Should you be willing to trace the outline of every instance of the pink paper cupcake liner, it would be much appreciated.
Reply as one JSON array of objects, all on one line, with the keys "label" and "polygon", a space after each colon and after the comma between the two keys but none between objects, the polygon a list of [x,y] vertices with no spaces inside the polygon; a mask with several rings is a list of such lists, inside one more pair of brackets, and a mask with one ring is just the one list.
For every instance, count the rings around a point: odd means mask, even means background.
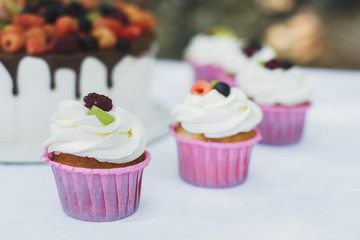
[{"label": "pink paper cupcake liner", "polygon": [[224,143],[208,142],[190,139],[182,136],[176,133],[177,124],[175,124],[170,127],[170,132],[177,139],[178,154],[180,174],[183,180],[191,184],[198,186],[210,188],[224,188],[239,185],[245,181],[247,176],[251,151],[254,144],[258,142],[261,138],[260,132],[256,129],[256,136],[253,138],[242,142]]},{"label": "pink paper cupcake liner", "polygon": [[302,136],[305,119],[306,111],[310,106],[310,102],[306,104],[301,106],[288,107],[286,106],[267,106],[259,105],[263,112],[263,118],[261,122],[258,126],[261,132],[263,137],[260,143],[272,145],[286,145],[293,144],[299,142]]},{"label": "pink paper cupcake liner", "polygon": [[76,219],[98,222],[118,220],[132,215],[137,209],[139,204],[143,171],[150,161],[150,155],[146,150],[145,155],[145,160],[138,164],[129,167],[108,169],[91,169],[69,166],[58,163],[51,160],[52,154],[46,151],[44,152],[45,163],[51,165],[54,175],[62,207],[66,214]]},{"label": "pink paper cupcake liner", "polygon": [[215,65],[199,65],[193,62],[187,60],[187,62],[191,65],[194,70],[195,77],[194,81],[200,80],[204,80],[210,82],[213,80],[216,80],[221,81],[226,83],[231,87],[236,86],[236,84],[235,77],[233,77],[227,74],[222,68]]}]

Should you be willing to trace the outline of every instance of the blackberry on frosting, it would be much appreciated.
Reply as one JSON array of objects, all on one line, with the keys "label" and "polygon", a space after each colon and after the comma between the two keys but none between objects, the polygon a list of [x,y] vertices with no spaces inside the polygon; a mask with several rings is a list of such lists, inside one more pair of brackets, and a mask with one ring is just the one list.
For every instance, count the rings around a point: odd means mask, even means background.
[{"label": "blackberry on frosting", "polygon": [[91,93],[89,94],[83,98],[84,104],[86,108],[90,109],[94,106],[96,106],[103,110],[108,112],[109,111],[111,110],[113,106],[112,101],[109,97],[95,93]]}]

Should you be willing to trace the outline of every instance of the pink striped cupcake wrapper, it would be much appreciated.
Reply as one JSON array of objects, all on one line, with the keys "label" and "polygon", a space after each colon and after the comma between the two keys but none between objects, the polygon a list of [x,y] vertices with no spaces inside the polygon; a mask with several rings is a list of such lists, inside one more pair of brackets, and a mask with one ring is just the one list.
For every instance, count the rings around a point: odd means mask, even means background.
[{"label": "pink striped cupcake wrapper", "polygon": [[90,169],[77,167],[73,167],[55,162],[51,160],[52,154],[46,151],[43,156],[46,164],[49,164],[52,168],[56,183],[62,207],[65,213],[73,218],[86,221],[101,222],[117,220],[122,219],[131,215],[137,210],[139,204],[142,180],[143,170],[149,163],[150,159],[150,153],[145,150],[145,160],[138,164],[129,167],[108,169]]},{"label": "pink striped cupcake wrapper", "polygon": [[256,136],[253,138],[242,142],[222,143],[200,141],[184,137],[176,133],[176,129],[179,124],[175,124],[170,127],[170,131],[177,141],[179,166],[180,174],[183,180],[191,184],[198,186],[210,188],[223,188],[235,186],[242,184],[246,179],[248,171],[250,156],[253,145],[261,139],[261,133],[256,129]]},{"label": "pink striped cupcake wrapper", "polygon": [[287,107],[289,106],[267,106],[259,105],[263,112],[263,118],[261,122],[258,126],[261,132],[263,137],[260,143],[272,145],[287,145],[296,143],[300,141],[302,136],[305,121],[306,111],[310,106],[312,104],[308,103],[300,106]]},{"label": "pink striped cupcake wrapper", "polygon": [[195,77],[194,81],[200,80],[204,80],[208,82],[212,82],[210,81],[215,80],[221,81],[226,83],[232,87],[237,85],[236,84],[235,77],[233,77],[229,75],[220,67],[212,64],[208,65],[199,65],[195,63],[188,60],[187,61],[192,67],[194,69]]}]

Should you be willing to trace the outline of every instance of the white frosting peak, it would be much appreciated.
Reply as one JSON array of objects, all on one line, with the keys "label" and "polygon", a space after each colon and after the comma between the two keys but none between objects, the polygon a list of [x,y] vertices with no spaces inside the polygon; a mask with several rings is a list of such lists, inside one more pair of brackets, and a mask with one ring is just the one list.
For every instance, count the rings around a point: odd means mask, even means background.
[{"label": "white frosting peak", "polygon": [[51,137],[44,143],[44,147],[47,147],[49,152],[58,152],[71,154],[83,157],[88,157],[95,158],[99,161],[103,162],[122,163],[133,161],[144,153],[146,145],[145,129],[141,123],[136,117],[120,108],[115,106],[108,113],[112,115],[115,119],[111,124],[105,125],[94,115],[87,115],[89,110],[80,102],[71,100],[60,102],[58,111],[54,113],[50,120],[50,129]]},{"label": "white frosting peak", "polygon": [[242,41],[234,37],[221,35],[212,35],[198,34],[192,38],[190,43],[185,50],[185,58],[196,63],[200,65],[209,65],[213,64],[222,67],[227,73],[235,74],[247,61],[244,56],[239,53],[243,44]]},{"label": "white frosting peak", "polygon": [[248,65],[237,77],[237,83],[245,92],[249,97],[253,99],[256,103],[266,105],[274,105],[278,104],[288,106],[292,106],[304,103],[309,101],[313,87],[311,82],[304,75],[297,66],[287,70],[280,68],[271,70],[257,63],[253,63]]},{"label": "white frosting peak", "polygon": [[245,94],[238,88],[231,88],[231,93],[227,98],[216,90],[212,90],[204,96],[194,95],[190,95],[186,97],[185,103],[181,104],[174,108],[172,115],[175,122],[180,122],[182,127],[189,132],[199,134],[203,134],[207,137],[212,138],[221,138],[231,136],[241,132],[247,132],[252,130],[262,120],[262,112],[258,106],[247,98]]}]

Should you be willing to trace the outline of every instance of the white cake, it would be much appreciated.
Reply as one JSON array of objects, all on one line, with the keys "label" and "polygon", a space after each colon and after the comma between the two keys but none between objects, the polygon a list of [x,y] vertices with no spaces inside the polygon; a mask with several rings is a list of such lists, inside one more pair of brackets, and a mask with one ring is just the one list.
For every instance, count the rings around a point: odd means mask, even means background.
[{"label": "white cake", "polygon": [[[2,105],[0,124],[0,162],[33,162],[39,160],[42,149],[42,144],[49,134],[48,129],[48,120],[59,102],[66,99],[75,99],[75,76],[74,71],[62,69],[56,72],[56,89],[50,89],[50,73],[46,62],[40,58],[27,56],[20,62],[17,81],[20,94],[14,96],[12,92],[12,79],[2,64],[0,70],[0,101]],[[107,71],[105,65],[93,57],[88,57],[84,60],[81,68],[80,83],[81,98],[91,92],[107,95],[112,98],[114,103],[135,114],[145,125],[149,129],[155,115],[150,98],[150,85],[151,71],[157,47],[154,43],[148,52],[138,57],[128,55],[122,58],[114,68],[112,72],[113,86],[108,89],[106,79]]]}]

